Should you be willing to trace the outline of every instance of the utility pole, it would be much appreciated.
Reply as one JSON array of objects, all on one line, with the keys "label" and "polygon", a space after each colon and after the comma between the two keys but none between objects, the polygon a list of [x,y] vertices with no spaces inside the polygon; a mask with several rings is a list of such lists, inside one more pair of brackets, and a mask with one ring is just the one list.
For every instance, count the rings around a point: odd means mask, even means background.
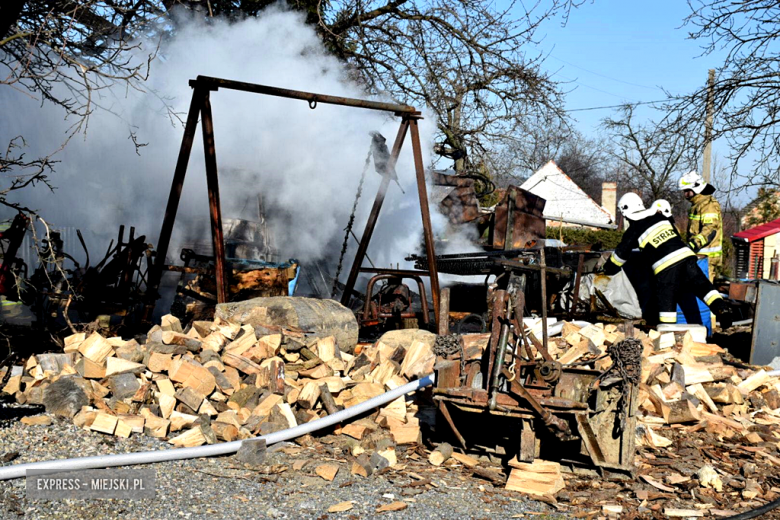
[{"label": "utility pole", "polygon": [[706,115],[704,139],[705,139],[705,144],[702,167],[702,175],[705,181],[709,184],[711,177],[712,137],[714,110],[714,93],[715,69],[709,69],[706,102]]}]

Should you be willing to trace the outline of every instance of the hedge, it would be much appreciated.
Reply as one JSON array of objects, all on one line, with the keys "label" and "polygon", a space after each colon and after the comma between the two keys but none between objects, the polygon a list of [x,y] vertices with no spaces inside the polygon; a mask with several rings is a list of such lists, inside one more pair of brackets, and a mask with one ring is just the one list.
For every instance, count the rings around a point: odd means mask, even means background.
[{"label": "hedge", "polygon": [[619,243],[623,235],[623,230],[593,230],[580,228],[564,227],[547,227],[547,237],[551,239],[561,239],[568,245],[595,245],[602,250],[610,250],[615,248]]}]

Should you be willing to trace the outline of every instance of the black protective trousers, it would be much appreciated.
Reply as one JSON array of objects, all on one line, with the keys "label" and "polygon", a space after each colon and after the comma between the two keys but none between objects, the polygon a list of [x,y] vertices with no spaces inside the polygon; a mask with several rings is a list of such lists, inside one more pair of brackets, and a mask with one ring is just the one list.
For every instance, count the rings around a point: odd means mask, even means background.
[{"label": "black protective trousers", "polygon": [[657,298],[660,323],[677,323],[677,305],[686,293],[691,293],[703,301],[714,311],[725,304],[720,295],[708,278],[699,268],[695,257],[688,257],[682,261],[667,268],[656,275]]}]

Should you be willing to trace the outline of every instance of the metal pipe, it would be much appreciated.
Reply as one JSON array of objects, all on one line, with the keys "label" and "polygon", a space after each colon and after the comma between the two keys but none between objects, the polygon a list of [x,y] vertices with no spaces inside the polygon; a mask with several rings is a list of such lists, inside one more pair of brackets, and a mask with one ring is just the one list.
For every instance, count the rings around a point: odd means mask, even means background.
[{"label": "metal pipe", "polygon": [[192,86],[202,86],[210,90],[216,90],[220,88],[256,93],[274,96],[309,101],[310,107],[315,108],[318,103],[330,104],[385,111],[403,114],[415,114],[419,112],[413,107],[399,104],[364,100],[337,96],[327,95],[250,83],[199,75],[196,80],[189,80]]},{"label": "metal pipe", "polygon": [[[28,470],[48,470],[50,473],[153,463],[225,455],[237,452],[243,441],[235,441],[189,448],[178,448],[114,455],[104,455],[21,464],[0,468],[0,480],[25,477]],[[264,439],[268,445],[296,438],[311,432],[339,423],[394,400],[408,393],[433,384],[436,376],[431,374],[366,401],[333,414],[295,427],[252,439]]]},{"label": "metal pipe", "polygon": [[542,336],[543,334],[542,343],[546,351],[548,347],[547,312],[547,291],[546,276],[547,272],[546,267],[546,261],[544,247],[540,251],[541,279],[541,292],[542,304],[541,308],[542,316]]},{"label": "metal pipe", "polygon": [[407,277],[422,276],[427,276],[430,274],[426,271],[418,270],[410,270],[383,268],[364,268],[359,269],[361,273],[381,274],[389,274],[397,276]]},{"label": "metal pipe", "polygon": [[[497,405],[497,396],[499,388],[499,379],[503,366],[507,347],[510,328],[508,320],[502,320],[501,330],[493,366],[490,384],[490,396],[488,405],[490,410],[495,410]],[[509,306],[511,309],[511,298],[507,297],[509,300]],[[501,311],[506,313],[506,305]]]},{"label": "metal pipe", "polygon": [[573,224],[612,230],[618,229],[618,226],[614,224],[605,224],[588,221],[579,220],[575,219],[565,219],[561,217],[547,216],[543,216],[547,220],[551,220],[559,222]]}]

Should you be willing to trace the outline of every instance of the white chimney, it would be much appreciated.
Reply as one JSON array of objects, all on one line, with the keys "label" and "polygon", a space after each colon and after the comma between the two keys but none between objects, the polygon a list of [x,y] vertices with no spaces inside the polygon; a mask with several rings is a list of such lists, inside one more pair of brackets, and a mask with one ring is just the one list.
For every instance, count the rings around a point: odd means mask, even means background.
[{"label": "white chimney", "polygon": [[616,199],[617,191],[617,187],[615,182],[603,182],[602,185],[601,206],[611,215],[613,222],[616,222],[617,198]]}]

